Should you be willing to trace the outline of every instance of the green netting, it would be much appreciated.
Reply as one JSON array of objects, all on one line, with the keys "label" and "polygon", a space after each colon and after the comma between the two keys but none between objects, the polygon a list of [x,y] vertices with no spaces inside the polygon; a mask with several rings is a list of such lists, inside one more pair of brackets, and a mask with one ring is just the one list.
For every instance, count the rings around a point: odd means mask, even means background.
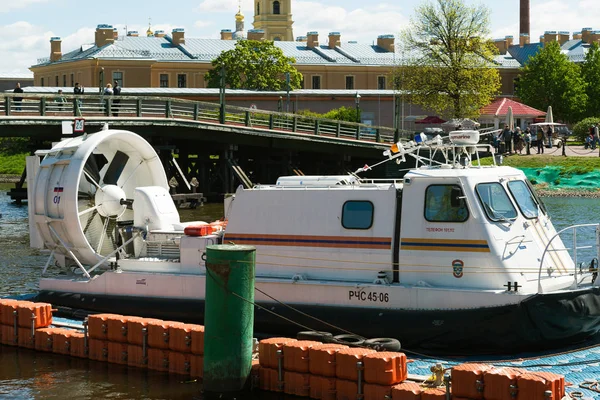
[{"label": "green netting", "polygon": [[521,169],[532,183],[537,184],[547,184],[548,188],[553,189],[559,189],[563,188],[568,189],[596,189],[600,188],[600,170],[596,170],[589,172],[582,173],[575,170],[562,167],[551,166],[547,166],[543,168],[523,168]]}]

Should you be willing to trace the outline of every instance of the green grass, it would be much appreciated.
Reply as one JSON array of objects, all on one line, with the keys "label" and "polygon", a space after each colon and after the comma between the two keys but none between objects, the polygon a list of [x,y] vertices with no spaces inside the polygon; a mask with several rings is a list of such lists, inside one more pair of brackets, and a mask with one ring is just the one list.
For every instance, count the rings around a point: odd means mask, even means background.
[{"label": "green grass", "polygon": [[0,174],[21,175],[25,167],[25,158],[29,153],[24,153],[11,155],[1,154],[0,152]]},{"label": "green grass", "polygon": [[[600,169],[600,157],[564,157],[551,155],[545,156],[511,156],[503,158],[503,165],[510,166],[517,168],[543,168],[547,166],[553,166],[560,167],[572,173],[579,174],[591,172]],[[490,156],[481,160],[483,165],[490,165],[494,162]]]}]

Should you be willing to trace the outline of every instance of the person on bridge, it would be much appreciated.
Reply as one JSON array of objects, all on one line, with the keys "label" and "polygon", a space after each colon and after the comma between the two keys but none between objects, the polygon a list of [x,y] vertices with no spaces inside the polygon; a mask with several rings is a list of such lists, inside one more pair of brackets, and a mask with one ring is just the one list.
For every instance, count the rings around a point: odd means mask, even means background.
[{"label": "person on bridge", "polygon": [[62,89],[59,89],[57,95],[54,100],[54,102],[58,103],[58,105],[57,109],[61,111],[65,109],[66,101],[67,101],[63,94],[63,93]]},{"label": "person on bridge", "polygon": [[[120,106],[120,99],[116,98],[113,102],[113,115],[118,117],[119,113],[118,113]],[[118,80],[115,80],[114,82],[113,95],[115,96],[119,96],[121,92],[121,87]]]},{"label": "person on bridge", "polygon": [[[17,111],[21,111],[21,106],[23,98],[21,97],[14,97],[15,109]],[[22,93],[24,92],[20,85],[20,83],[16,83],[16,86],[14,90],[13,89],[13,93]]]},{"label": "person on bridge", "polygon": [[[79,85],[81,84],[78,82],[76,82],[72,92],[76,95],[79,95],[84,94],[84,87]],[[76,100],[77,110],[77,115],[80,116],[81,114],[81,109],[82,103],[81,99],[77,98]]]},{"label": "person on bridge", "polygon": [[[112,84],[108,83],[105,88],[103,92],[103,97],[106,96],[112,96],[113,94]],[[106,115],[109,115],[109,106],[110,102],[108,98],[107,97],[104,101]]]}]

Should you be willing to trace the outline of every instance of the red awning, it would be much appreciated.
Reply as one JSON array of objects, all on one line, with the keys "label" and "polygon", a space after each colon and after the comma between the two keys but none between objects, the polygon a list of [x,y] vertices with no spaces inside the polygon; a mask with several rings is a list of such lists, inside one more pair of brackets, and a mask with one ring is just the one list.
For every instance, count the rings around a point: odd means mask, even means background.
[{"label": "red awning", "polygon": [[415,121],[415,124],[441,124],[445,122],[447,122],[446,121],[436,116],[427,116],[427,117],[421,120]]}]

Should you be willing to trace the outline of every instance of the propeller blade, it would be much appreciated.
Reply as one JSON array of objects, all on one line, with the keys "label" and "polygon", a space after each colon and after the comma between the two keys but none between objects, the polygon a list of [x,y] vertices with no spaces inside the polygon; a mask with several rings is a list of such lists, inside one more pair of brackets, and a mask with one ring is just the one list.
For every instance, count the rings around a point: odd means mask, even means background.
[{"label": "propeller blade", "polygon": [[100,182],[100,177],[99,168],[94,154],[91,154],[86,161],[83,170],[88,174],[84,174],[89,183],[96,183]]},{"label": "propeller blade", "polygon": [[109,184],[116,185],[119,178],[125,167],[129,157],[125,152],[117,151],[114,156],[109,165],[103,178],[103,184]]}]

